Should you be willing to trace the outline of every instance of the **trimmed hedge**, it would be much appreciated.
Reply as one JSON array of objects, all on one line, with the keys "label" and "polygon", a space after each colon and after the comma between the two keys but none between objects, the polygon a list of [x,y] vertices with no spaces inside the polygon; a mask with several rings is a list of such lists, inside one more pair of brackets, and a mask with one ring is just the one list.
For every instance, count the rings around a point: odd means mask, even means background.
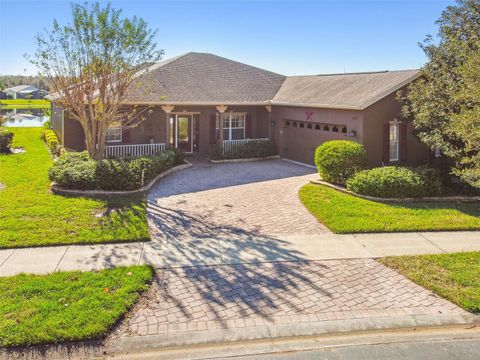
[{"label": "trimmed hedge", "polygon": [[275,155],[276,151],[274,143],[270,140],[266,141],[258,142],[249,142],[240,145],[236,145],[229,149],[224,151],[223,146],[219,144],[211,145],[209,153],[209,158],[213,160],[237,159],[267,157]]},{"label": "trimmed hedge", "polygon": [[0,153],[5,154],[9,154],[11,151],[10,147],[13,140],[13,138],[14,134],[5,128],[0,127]]},{"label": "trimmed hedge", "polygon": [[324,180],[332,183],[344,185],[349,178],[359,171],[365,168],[367,164],[367,159],[366,152],[363,145],[352,141],[344,140],[335,140],[331,141],[328,141],[318,146],[315,152],[315,161],[320,177]]},{"label": "trimmed hedge", "polygon": [[157,175],[175,165],[175,152],[171,150],[167,150],[161,152],[154,156],[135,158],[107,159],[96,161],[91,159],[87,151],[77,153],[73,152],[68,152],[61,155],[49,171],[50,180],[55,181],[59,187],[67,189],[121,191],[134,190],[139,188],[153,179]]},{"label": "trimmed hedge", "polygon": [[358,194],[377,197],[388,198],[396,198],[436,196],[442,194],[442,186],[439,173],[435,169],[424,167],[414,169],[405,167],[387,166],[389,167],[380,167],[369,170],[360,171],[351,178],[347,180],[347,189]]},{"label": "trimmed hedge", "polygon": [[58,156],[61,152],[61,146],[58,138],[56,134],[53,130],[44,130],[42,133],[43,138],[46,143],[49,150],[51,154]]}]

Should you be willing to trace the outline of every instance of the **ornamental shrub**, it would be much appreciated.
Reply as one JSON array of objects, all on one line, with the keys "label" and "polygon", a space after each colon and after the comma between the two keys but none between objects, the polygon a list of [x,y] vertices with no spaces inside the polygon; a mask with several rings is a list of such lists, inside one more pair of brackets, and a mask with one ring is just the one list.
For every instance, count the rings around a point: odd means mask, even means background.
[{"label": "ornamental shrub", "polygon": [[61,151],[61,147],[60,143],[56,134],[53,130],[44,130],[42,133],[43,138],[46,143],[49,150],[52,155],[54,155],[59,156]]},{"label": "ornamental shrub", "polygon": [[5,154],[7,154],[11,152],[10,147],[13,140],[13,138],[14,134],[6,129],[7,128],[0,127],[0,153]]},{"label": "ornamental shrub", "polygon": [[266,141],[256,142],[248,142],[244,144],[235,145],[225,150],[223,149],[222,145],[216,144],[210,147],[209,155],[210,159],[215,160],[234,159],[251,158],[266,157],[275,155],[276,151],[274,143],[270,140]]},{"label": "ornamental shrub", "polygon": [[367,163],[367,159],[366,152],[363,145],[352,141],[344,140],[334,140],[332,141],[328,141],[318,146],[315,152],[315,162],[320,176],[323,180],[337,184],[345,185],[347,179],[366,167]]},{"label": "ornamental shrub", "polygon": [[380,167],[369,170],[360,171],[354,176],[347,180],[347,189],[348,189],[358,194],[386,198],[397,198],[435,196],[440,195],[442,191],[440,177],[437,170],[423,167],[415,169],[404,167],[389,166],[387,167]]},{"label": "ornamental shrub", "polygon": [[49,176],[50,180],[55,181],[59,187],[70,189],[78,189],[82,190],[91,189],[95,189],[96,186],[95,181],[96,162],[90,158],[88,152],[67,152],[61,155],[51,168],[49,170]]},{"label": "ornamental shrub", "polygon": [[52,167],[49,172],[50,179],[56,182],[58,186],[67,189],[124,191],[137,189],[146,184],[159,174],[174,165],[175,153],[169,149],[161,152],[154,156],[149,156],[137,158],[107,159],[96,161],[90,158],[87,152],[73,153],[74,152],[62,154]]}]

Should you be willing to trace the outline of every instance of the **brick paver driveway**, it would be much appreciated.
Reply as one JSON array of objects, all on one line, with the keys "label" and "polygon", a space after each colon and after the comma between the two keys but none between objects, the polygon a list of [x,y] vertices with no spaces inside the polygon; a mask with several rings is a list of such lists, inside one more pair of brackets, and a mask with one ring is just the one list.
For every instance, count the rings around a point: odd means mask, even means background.
[{"label": "brick paver driveway", "polygon": [[341,260],[228,265],[199,267],[172,268],[157,271],[155,281],[148,293],[135,308],[117,332],[117,336],[136,336],[208,330],[239,328],[267,325],[292,324],[337,320],[432,315],[439,319],[444,315],[466,314],[463,310],[408,280],[394,271],[385,267],[372,259]]},{"label": "brick paver driveway", "polygon": [[297,197],[298,189],[316,176],[316,170],[281,160],[254,162],[219,164],[212,164],[204,161],[196,162],[194,167],[173,174],[157,184],[148,195],[148,208],[150,229],[153,240],[169,240],[186,241],[193,239],[220,238],[234,238],[254,236],[268,236],[295,234],[316,234],[328,231],[303,206]]}]

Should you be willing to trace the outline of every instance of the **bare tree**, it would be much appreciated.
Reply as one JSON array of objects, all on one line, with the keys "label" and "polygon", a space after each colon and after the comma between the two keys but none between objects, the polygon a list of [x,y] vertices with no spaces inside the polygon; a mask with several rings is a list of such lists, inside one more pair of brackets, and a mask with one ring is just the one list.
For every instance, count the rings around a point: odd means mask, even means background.
[{"label": "bare tree", "polygon": [[56,102],[62,105],[71,117],[79,121],[85,133],[86,148],[93,159],[100,159],[104,153],[106,132],[110,125],[119,122],[131,127],[135,122],[141,121],[147,108],[121,106],[138,71],[143,68],[148,71],[146,66],[161,59],[164,50],[158,50],[154,38],[157,32],[150,29],[144,20],[134,17],[130,19],[121,17],[121,10],[113,9],[109,3],[103,7],[98,3],[91,4],[86,2],[82,4],[72,4],[72,24],[60,25],[55,19],[52,29],[36,36],[37,48],[35,55],[29,59],[38,69],[40,74],[48,79]]}]

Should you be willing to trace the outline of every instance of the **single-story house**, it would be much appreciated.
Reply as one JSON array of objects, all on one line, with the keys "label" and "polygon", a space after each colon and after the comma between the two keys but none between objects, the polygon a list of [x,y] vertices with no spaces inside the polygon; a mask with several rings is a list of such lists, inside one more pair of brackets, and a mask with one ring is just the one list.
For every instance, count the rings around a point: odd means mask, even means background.
[{"label": "single-story house", "polygon": [[30,85],[17,85],[19,86],[10,87],[5,89],[4,92],[5,93],[7,98],[12,99],[41,99],[40,90],[34,86]]},{"label": "single-story house", "polygon": [[[337,139],[348,139],[365,145],[370,165],[374,166],[399,163],[413,165],[424,163],[430,156],[429,150],[412,135],[409,124],[401,120],[401,106],[396,97],[396,93],[418,77],[418,70],[387,71],[299,76],[285,76],[207,53],[189,53],[152,65],[149,69],[138,74],[128,93],[124,106],[147,106],[152,109],[144,121],[135,127],[123,127],[119,124],[110,128],[107,134],[106,156],[139,155],[159,148],[170,147],[179,148],[188,153],[208,154],[210,144],[222,144],[226,147],[245,142],[273,140],[281,157],[304,163],[313,164],[315,147],[326,141]],[[52,125],[64,147],[80,150],[85,148],[84,134],[80,124],[68,116],[59,105],[52,102]]]}]

